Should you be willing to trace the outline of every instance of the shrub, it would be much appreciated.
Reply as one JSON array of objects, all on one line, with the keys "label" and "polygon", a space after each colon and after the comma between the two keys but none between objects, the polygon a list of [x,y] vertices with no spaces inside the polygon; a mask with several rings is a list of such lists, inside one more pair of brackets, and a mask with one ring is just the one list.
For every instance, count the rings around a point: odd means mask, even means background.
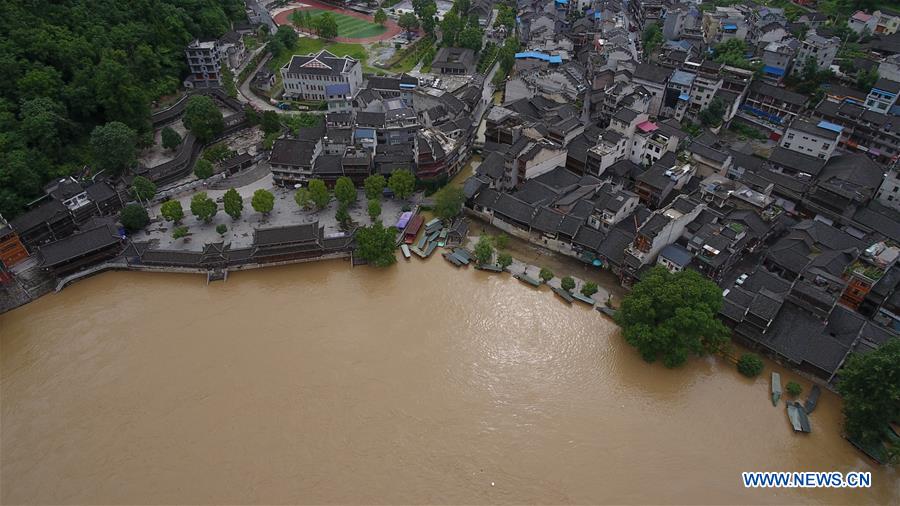
[{"label": "shrub", "polygon": [[173,230],[172,235],[173,239],[178,239],[184,237],[188,235],[188,227],[184,226],[179,226],[181,227],[177,227]]},{"label": "shrub", "polygon": [[786,392],[793,397],[797,397],[802,393],[802,389],[801,385],[796,382],[792,381],[787,383],[786,388]]},{"label": "shrub", "polygon": [[129,204],[122,209],[120,217],[120,221],[128,232],[135,232],[144,228],[149,222],[149,217],[147,211],[141,206],[137,204]]},{"label": "shrub", "polygon": [[539,275],[539,276],[544,282],[548,282],[549,281],[554,277],[554,273],[549,269],[545,268],[541,268]]},{"label": "shrub", "polygon": [[575,287],[575,281],[571,276],[567,276],[561,279],[561,288],[567,291],[572,291]]},{"label": "shrub", "polygon": [[201,159],[196,162],[194,170],[195,175],[200,179],[206,179],[212,176],[214,167],[213,167],[212,163],[205,159]]},{"label": "shrub", "polygon": [[598,287],[596,283],[592,282],[586,282],[581,289],[581,293],[586,296],[590,297],[598,292]]},{"label": "shrub", "polygon": [[497,263],[501,268],[505,269],[511,265],[513,260],[509,253],[500,253],[497,258]]},{"label": "shrub", "polygon": [[762,359],[757,355],[753,353],[744,353],[739,359],[737,363],[737,370],[743,375],[747,377],[754,377],[759,375],[762,371],[764,367]]},{"label": "shrub", "polygon": [[220,235],[224,235],[227,231],[227,226],[224,224],[220,224],[216,226],[216,232],[220,234]]}]

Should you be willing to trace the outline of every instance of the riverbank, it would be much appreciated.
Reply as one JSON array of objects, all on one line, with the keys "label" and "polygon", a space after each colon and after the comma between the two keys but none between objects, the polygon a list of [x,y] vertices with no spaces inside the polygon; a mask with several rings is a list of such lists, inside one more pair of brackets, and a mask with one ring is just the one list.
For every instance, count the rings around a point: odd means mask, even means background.
[{"label": "riverbank", "polygon": [[[435,503],[716,503],[897,503],[896,471],[874,467],[840,437],[840,399],[825,391],[814,416],[815,432],[802,436],[793,434],[782,407],[770,406],[767,378],[743,379],[729,362],[713,357],[692,360],[677,371],[643,362],[608,319],[580,304],[564,305],[545,289],[533,290],[509,276],[456,268],[436,255],[426,261],[414,259],[390,269],[352,269],[342,260],[240,272],[208,287],[192,275],[104,272],[0,317],[0,375],[4,396],[2,433],[2,503]],[[874,472],[872,489],[788,489],[773,491],[742,488],[742,470],[860,470]],[[791,373],[767,361],[767,367],[793,380]]]}]

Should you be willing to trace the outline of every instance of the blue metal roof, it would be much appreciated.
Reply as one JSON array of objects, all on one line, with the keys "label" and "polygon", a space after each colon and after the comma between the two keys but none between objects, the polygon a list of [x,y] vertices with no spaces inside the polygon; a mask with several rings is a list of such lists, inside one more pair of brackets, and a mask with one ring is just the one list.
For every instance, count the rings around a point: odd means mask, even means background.
[{"label": "blue metal roof", "polygon": [[550,63],[562,63],[561,56],[555,55],[550,55],[543,53],[535,51],[529,51],[525,52],[515,53],[515,59],[533,58],[549,62]]},{"label": "blue metal roof", "polygon": [[563,5],[564,5],[568,4],[568,0],[556,0],[556,3]]},{"label": "blue metal roof", "polygon": [[370,138],[375,139],[375,130],[366,128],[357,128],[354,132],[354,138]]},{"label": "blue metal roof", "polygon": [[686,93],[681,93],[678,98],[680,100],[684,101],[688,101],[690,100],[690,96]]},{"label": "blue metal roof", "polygon": [[350,88],[349,84],[345,83],[326,85],[325,88],[326,95],[343,95],[345,96],[350,94]]},{"label": "blue metal roof", "polygon": [[896,93],[876,88],[873,87],[871,91],[880,94],[892,97],[896,95]]},{"label": "blue metal roof", "polygon": [[785,69],[779,68],[780,67],[768,66],[768,65],[763,67],[763,69],[764,73],[773,75],[782,76],[785,74]]},{"label": "blue metal roof", "polygon": [[598,19],[596,20],[602,19],[602,17],[601,12],[594,12],[594,19]]},{"label": "blue metal roof", "polygon": [[843,132],[843,127],[839,125],[832,123],[823,120],[818,123],[817,126],[825,129],[839,133]]},{"label": "blue metal roof", "polygon": [[737,25],[735,24],[725,24],[724,26],[723,24],[723,29],[728,30],[737,30]]},{"label": "blue metal roof", "polygon": [[417,86],[414,84],[410,84],[400,83],[399,86],[400,88],[407,89],[415,89]]}]

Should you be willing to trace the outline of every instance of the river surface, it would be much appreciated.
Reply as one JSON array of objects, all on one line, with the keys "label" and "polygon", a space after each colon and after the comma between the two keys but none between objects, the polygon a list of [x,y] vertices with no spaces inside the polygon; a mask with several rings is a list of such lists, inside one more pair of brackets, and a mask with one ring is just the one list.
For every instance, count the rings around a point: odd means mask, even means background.
[{"label": "river surface", "polygon": [[[137,273],[103,273],[0,317],[2,424],[0,455],[0,503],[76,504],[275,503],[770,503],[900,503],[900,478],[895,470],[877,468],[841,438],[839,398],[825,392],[811,418],[813,434],[794,435],[782,404],[776,408],[769,401],[768,373],[755,380],[741,378],[727,361],[717,358],[695,359],[677,371],[642,362],[605,317],[582,306],[566,306],[545,288],[536,291],[507,276],[455,269],[436,256],[428,261],[402,261],[391,269],[350,268],[346,262],[333,261],[230,274],[228,281],[207,286],[202,276]],[[740,472],[750,470],[873,471],[873,487],[861,490],[754,490],[742,488]],[[784,383],[795,377],[780,369]]]}]

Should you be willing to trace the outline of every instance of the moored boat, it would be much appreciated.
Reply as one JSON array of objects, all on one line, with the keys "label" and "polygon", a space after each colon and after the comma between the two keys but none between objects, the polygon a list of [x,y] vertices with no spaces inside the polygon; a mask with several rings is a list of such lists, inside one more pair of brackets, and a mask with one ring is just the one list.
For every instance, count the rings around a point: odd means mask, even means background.
[{"label": "moored boat", "polygon": [[541,283],[540,281],[530,277],[525,274],[517,274],[513,277],[523,282],[531,285],[535,287],[539,287]]},{"label": "moored boat", "polygon": [[429,242],[424,252],[426,257],[430,256],[434,251],[437,247],[437,243],[435,242]]},{"label": "moored boat", "polygon": [[604,305],[596,305],[595,308],[597,311],[602,313],[611,318],[615,317],[616,311],[616,310],[608,307]]},{"label": "moored boat", "polygon": [[793,428],[796,432],[811,433],[811,428],[810,423],[807,415],[803,408],[799,402],[787,402],[787,410],[788,416]]},{"label": "moored boat", "polygon": [[593,298],[586,296],[579,292],[571,292],[571,295],[574,299],[594,307],[595,302]]},{"label": "moored boat", "polygon": [[491,272],[495,272],[499,273],[505,270],[498,265],[494,264],[476,264],[475,267],[477,269]]},{"label": "moored boat", "polygon": [[456,256],[452,253],[443,253],[443,257],[452,264],[457,267],[459,267],[463,265]]},{"label": "moored boat", "polygon": [[567,303],[570,304],[575,300],[571,293],[561,288],[555,287],[551,287],[555,294]]},{"label": "moored boat", "polygon": [[779,400],[782,394],[782,390],[780,374],[776,372],[773,372],[771,378],[771,390],[772,394],[771,398],[772,400],[773,406],[777,406]]},{"label": "moored boat", "polygon": [[404,243],[400,245],[400,247],[401,251],[405,259],[410,259],[411,255],[409,246]]},{"label": "moored boat", "polygon": [[808,414],[812,413],[815,409],[817,405],[818,400],[821,393],[820,387],[818,385],[814,385],[810,393],[805,402],[804,407],[805,412]]}]

